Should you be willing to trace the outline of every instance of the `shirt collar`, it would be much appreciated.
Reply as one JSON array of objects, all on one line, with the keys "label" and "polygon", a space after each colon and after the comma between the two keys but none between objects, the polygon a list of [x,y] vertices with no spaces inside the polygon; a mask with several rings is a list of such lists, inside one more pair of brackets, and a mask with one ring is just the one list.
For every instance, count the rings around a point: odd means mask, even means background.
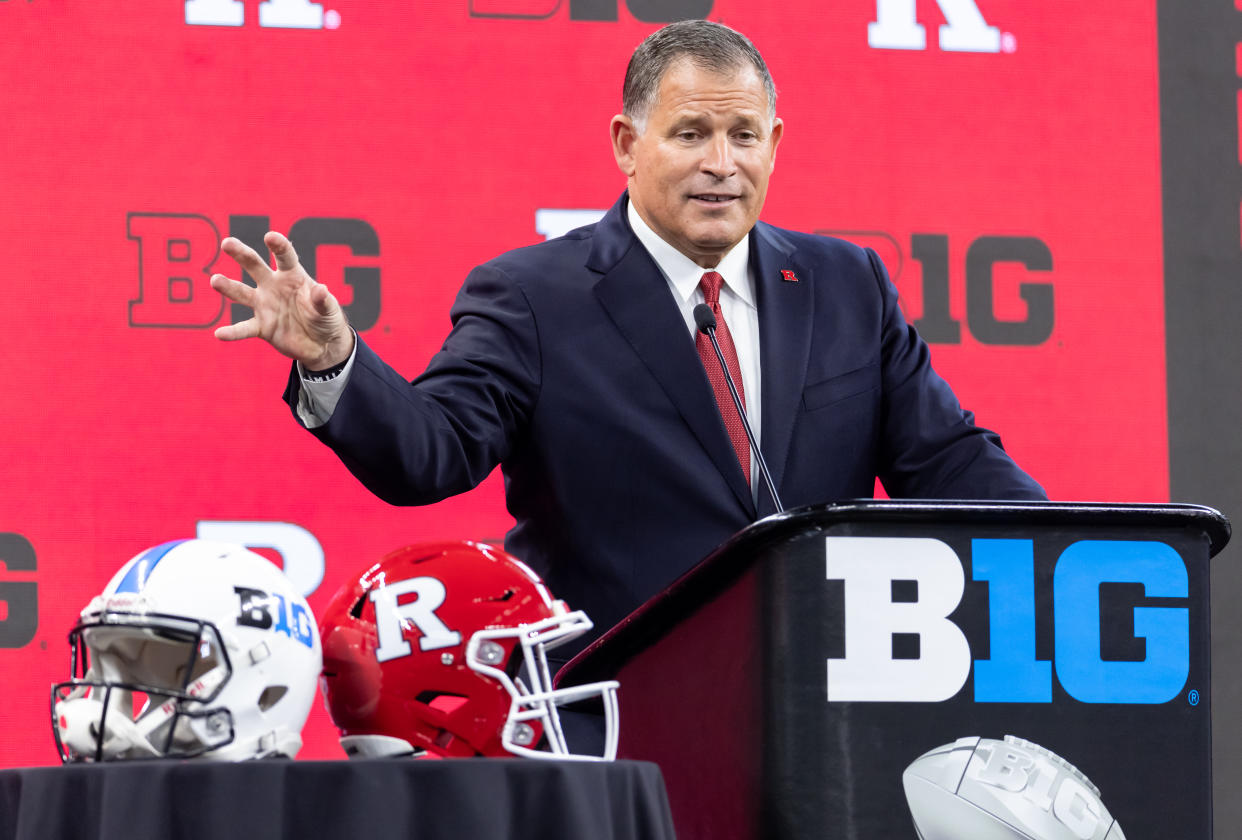
[{"label": "shirt collar", "polygon": [[[664,240],[648,226],[635,209],[632,201],[627,201],[627,215],[631,228],[641,244],[645,247],[683,302],[688,301],[698,287],[701,277],[709,269],[704,269]],[[725,285],[736,295],[749,306],[755,307],[752,285],[748,275],[749,251],[749,234],[724,255],[715,269],[723,278]]]}]

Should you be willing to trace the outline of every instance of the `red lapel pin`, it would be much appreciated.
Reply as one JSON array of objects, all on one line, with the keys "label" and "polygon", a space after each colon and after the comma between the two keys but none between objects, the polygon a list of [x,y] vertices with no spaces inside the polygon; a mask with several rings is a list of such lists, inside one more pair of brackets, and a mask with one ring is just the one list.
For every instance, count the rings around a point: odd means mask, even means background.
[{"label": "red lapel pin", "polygon": [[799,282],[798,279],[793,271],[787,269],[785,270],[781,270],[782,279],[786,282],[790,282],[794,283]]}]

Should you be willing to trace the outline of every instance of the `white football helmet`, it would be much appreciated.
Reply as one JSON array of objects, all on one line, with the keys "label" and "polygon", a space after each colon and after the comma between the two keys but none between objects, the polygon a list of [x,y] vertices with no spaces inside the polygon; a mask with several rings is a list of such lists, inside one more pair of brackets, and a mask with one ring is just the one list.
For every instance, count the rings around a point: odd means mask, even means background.
[{"label": "white football helmet", "polygon": [[307,604],[280,569],[261,556],[238,545],[195,539],[167,542],[144,551],[127,562],[84,610],[70,634],[72,680],[52,685],[52,729],[63,762],[193,756],[228,761],[284,756],[292,758],[301,746],[301,732],[315,694],[321,665],[321,649],[316,624]]}]

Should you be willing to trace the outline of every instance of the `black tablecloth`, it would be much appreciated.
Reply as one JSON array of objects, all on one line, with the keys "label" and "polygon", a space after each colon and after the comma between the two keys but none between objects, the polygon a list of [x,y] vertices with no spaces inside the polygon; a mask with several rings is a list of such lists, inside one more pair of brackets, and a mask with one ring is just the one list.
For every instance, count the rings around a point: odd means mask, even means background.
[{"label": "black tablecloth", "polygon": [[0,840],[74,840],[78,838],[242,840],[253,838],[408,838],[412,840],[487,840],[494,838],[621,840],[671,840],[674,834],[662,777],[656,764],[631,761],[596,763],[510,759],[391,760],[273,761],[230,764],[154,761],[0,770]]}]

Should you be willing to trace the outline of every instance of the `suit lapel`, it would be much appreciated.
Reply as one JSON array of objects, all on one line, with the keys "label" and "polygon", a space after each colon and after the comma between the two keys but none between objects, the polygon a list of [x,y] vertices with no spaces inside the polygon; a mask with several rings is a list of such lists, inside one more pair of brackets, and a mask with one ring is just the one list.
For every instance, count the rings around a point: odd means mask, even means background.
[{"label": "suit lapel", "polygon": [[[780,231],[760,222],[752,234],[751,257],[755,273],[760,329],[760,344],[762,423],[761,446],[778,493],[789,455],[793,426],[801,400],[808,365],[814,319],[812,285],[815,279],[810,270],[793,261],[795,247]],[[774,506],[766,491],[759,494],[761,516],[774,512]]]},{"label": "suit lapel", "polygon": [[651,373],[707,453],[751,518],[756,513],[750,492],[717,408],[714,396],[693,343],[664,278],[651,257],[636,239],[624,219],[624,196],[597,225],[587,267],[603,274],[595,288],[596,296],[617,327]]}]

